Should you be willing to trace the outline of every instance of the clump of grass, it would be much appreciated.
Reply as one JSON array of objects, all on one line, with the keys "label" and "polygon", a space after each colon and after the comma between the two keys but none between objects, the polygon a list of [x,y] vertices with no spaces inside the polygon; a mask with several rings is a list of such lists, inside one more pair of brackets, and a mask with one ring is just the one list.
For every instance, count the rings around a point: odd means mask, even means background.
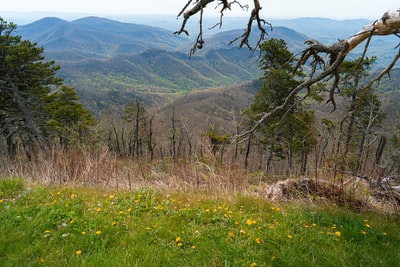
[{"label": "clump of grass", "polygon": [[0,179],[0,198],[12,198],[19,194],[25,187],[25,182],[23,179],[15,177],[16,178],[4,178]]},{"label": "clump of grass", "polygon": [[349,210],[328,206],[304,206],[297,203],[273,203],[252,196],[194,193],[189,194],[143,189],[132,191],[113,191],[83,188],[33,186],[16,199],[2,199],[0,206],[0,261],[5,266],[37,266],[42,264],[49,266],[226,266],[396,266],[400,260],[400,236],[398,232],[398,219],[371,213],[355,213]]}]

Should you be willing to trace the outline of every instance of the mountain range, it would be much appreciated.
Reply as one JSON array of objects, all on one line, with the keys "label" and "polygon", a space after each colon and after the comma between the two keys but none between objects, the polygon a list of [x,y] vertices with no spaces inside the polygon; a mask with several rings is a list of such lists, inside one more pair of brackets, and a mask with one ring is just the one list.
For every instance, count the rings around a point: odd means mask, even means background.
[{"label": "mountain range", "polygon": [[[72,21],[68,21],[52,17],[47,17],[29,24],[20,26],[17,30],[17,34],[45,48],[45,56],[47,60],[55,60],[61,67],[59,74],[67,84],[77,89],[83,103],[93,110],[103,109],[113,105],[121,105],[138,96],[150,105],[164,101],[177,93],[187,93],[194,90],[239,84],[245,81],[257,79],[261,73],[258,66],[258,54],[245,48],[239,49],[237,43],[230,47],[228,43],[244,32],[242,28],[217,32],[206,36],[204,48],[189,58],[188,53],[194,42],[193,37],[173,35],[173,30],[136,23],[125,23],[100,17],[87,17]],[[305,47],[303,42],[311,37],[325,43],[334,43],[338,38],[346,38],[370,22],[366,20],[337,21],[319,18],[303,18],[303,19],[279,21],[275,22],[275,26],[270,30],[268,38],[280,38],[286,41],[290,50],[298,53]],[[393,56],[392,49],[397,43],[390,38],[378,38],[372,42],[370,51],[382,59],[378,63],[384,65]],[[258,37],[255,29],[250,42],[255,43]],[[355,57],[362,53],[361,47],[351,56]],[[231,21],[232,25],[236,25],[239,21]],[[196,27],[192,26],[191,31],[196,32]]]}]

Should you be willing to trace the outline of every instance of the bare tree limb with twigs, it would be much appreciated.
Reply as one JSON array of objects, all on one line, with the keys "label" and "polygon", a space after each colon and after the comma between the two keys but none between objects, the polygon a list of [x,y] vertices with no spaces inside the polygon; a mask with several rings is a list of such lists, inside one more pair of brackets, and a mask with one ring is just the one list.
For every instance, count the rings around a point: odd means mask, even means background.
[{"label": "bare tree limb with twigs", "polygon": [[[183,33],[189,36],[189,33],[186,27],[188,20],[197,14],[199,14],[199,32],[195,42],[189,54],[193,56],[197,49],[202,49],[204,44],[203,33],[203,25],[204,11],[212,2],[216,3],[216,9],[219,9],[220,15],[220,20],[213,28],[218,27],[216,26],[222,27],[224,12],[230,11],[233,5],[237,5],[243,10],[248,10],[250,5],[243,5],[240,1],[234,0],[189,0],[178,14],[178,17],[183,17],[183,20],[180,29],[173,34],[179,35]],[[240,39],[241,39],[240,47],[245,46],[250,48],[249,39],[254,22],[256,22],[257,26],[260,31],[260,36],[256,46],[256,49],[267,34],[267,32],[264,25],[271,25],[265,20],[260,17],[261,6],[259,0],[253,0],[253,6],[246,29],[243,34],[231,42],[230,44]]]},{"label": "bare tree limb with twigs", "polygon": [[[385,12],[381,18],[366,26],[347,40],[340,40],[335,44],[327,46],[315,40],[310,40],[306,41],[307,47],[302,53],[295,70],[306,65],[311,66],[311,72],[308,78],[295,88],[291,90],[283,104],[269,112],[260,114],[259,119],[250,130],[240,135],[239,138],[254,133],[260,124],[275,114],[287,108],[294,96],[304,89],[309,89],[312,85],[322,81],[334,80],[330,86],[328,103],[329,101],[336,110],[335,93],[338,89],[339,83],[339,75],[338,71],[341,64],[352,50],[367,40],[362,58],[364,57],[369,45],[370,40],[374,36],[382,36],[395,35],[400,37],[400,8],[395,8]],[[220,21],[216,26],[221,26],[223,16],[226,11],[230,11],[233,4],[237,4],[243,9],[248,9],[250,5],[244,5],[236,0],[231,1],[227,0],[188,0],[187,4],[183,7],[177,17],[183,16],[183,21],[180,30],[174,33],[179,34],[184,33],[190,35],[186,28],[186,23],[191,17],[200,12],[200,30],[195,44],[190,52],[190,55],[194,54],[196,49],[200,49],[204,46],[203,33],[203,13],[205,8],[212,2],[217,2],[217,8],[220,7]],[[244,33],[231,42],[230,44],[241,39],[240,47],[245,46],[251,48],[249,41],[249,37],[252,31],[253,24],[255,20],[260,31],[260,37],[256,48],[259,46],[267,33],[264,26],[270,24],[259,16],[262,8],[259,0],[253,0],[253,7]],[[362,94],[376,82],[386,75],[388,75],[400,56],[399,52],[394,58],[391,64],[380,73],[377,77],[372,79],[361,91]]]}]

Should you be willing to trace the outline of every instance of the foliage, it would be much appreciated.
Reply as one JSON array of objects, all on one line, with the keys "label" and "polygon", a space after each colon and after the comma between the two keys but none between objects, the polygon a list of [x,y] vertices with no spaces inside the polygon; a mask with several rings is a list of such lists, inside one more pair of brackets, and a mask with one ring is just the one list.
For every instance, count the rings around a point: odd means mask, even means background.
[{"label": "foliage", "polygon": [[10,156],[14,156],[19,142],[27,152],[33,149],[36,143],[45,149],[55,134],[63,140],[68,140],[68,134],[74,126],[77,131],[83,134],[83,131],[95,123],[89,112],[76,102],[77,98],[74,89],[62,85],[62,80],[54,75],[59,68],[53,61],[44,62],[43,49],[31,42],[13,34],[16,28],[15,24],[6,22],[0,17],[0,118],[1,140],[7,148],[7,152]]},{"label": "foliage", "polygon": [[361,58],[351,61],[344,61],[340,67],[339,71],[341,78],[341,94],[346,102],[345,109],[348,112],[343,119],[341,129],[344,136],[344,140],[339,140],[339,145],[343,146],[343,156],[348,158],[349,164],[351,158],[355,158],[355,163],[351,170],[360,172],[364,159],[364,152],[367,148],[368,144],[373,143],[373,141],[378,135],[377,131],[382,126],[382,122],[385,116],[382,103],[377,93],[371,88],[361,91],[362,85],[368,77],[371,66],[377,58],[367,58],[363,59]]},{"label": "foliage", "polygon": [[205,195],[198,193],[185,194],[144,189],[133,191],[105,191],[82,188],[29,186],[15,199],[0,198],[0,219],[2,223],[0,230],[0,260],[4,266],[38,266],[42,264],[48,266],[66,265],[72,266],[220,266],[395,266],[399,261],[400,238],[398,234],[398,221],[394,218],[371,213],[357,213],[333,207],[300,205],[296,204],[271,203],[259,198],[244,196]]},{"label": "foliage", "polygon": [[[295,57],[287,48],[284,40],[272,38],[264,42],[261,46],[262,57],[260,62],[260,66],[264,73],[260,79],[264,84],[256,96],[254,101],[248,113],[253,120],[257,120],[263,113],[267,113],[282,105],[286,98],[295,87],[300,83],[300,79],[304,76],[303,72],[296,70],[294,65]],[[289,100],[288,108],[281,110],[260,126],[258,130],[262,135],[261,143],[267,145],[271,157],[288,158],[289,168],[291,168],[292,160],[294,154],[300,152],[306,152],[313,144],[313,128],[314,114],[304,108],[300,98],[297,96]]]}]

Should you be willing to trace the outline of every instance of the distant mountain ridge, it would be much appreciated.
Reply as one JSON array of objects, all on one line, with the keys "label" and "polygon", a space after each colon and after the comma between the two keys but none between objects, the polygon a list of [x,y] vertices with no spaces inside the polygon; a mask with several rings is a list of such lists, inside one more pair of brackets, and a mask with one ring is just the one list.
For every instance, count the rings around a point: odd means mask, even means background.
[{"label": "distant mountain ridge", "polygon": [[126,54],[135,54],[140,53],[152,48],[168,50],[175,50],[182,45],[190,41],[188,38],[173,35],[170,31],[164,29],[143,25],[128,23],[124,23],[112,20],[96,17],[87,17],[70,22],[57,18],[44,18],[33,23],[19,27],[17,33],[24,38],[36,43],[45,48],[45,53],[50,59],[60,60],[75,61],[89,58],[100,59],[110,58],[117,55]]},{"label": "distant mountain ridge", "polygon": [[[222,86],[228,86],[259,78],[261,73],[257,61],[258,53],[254,54],[246,48],[239,49],[237,43],[230,47],[228,43],[243,33],[243,29],[234,29],[220,32],[205,37],[206,44],[203,49],[197,51],[194,56],[189,57],[188,52],[193,44],[193,40],[187,37],[174,35],[172,31],[142,24],[128,23],[97,17],[86,17],[69,22],[58,18],[45,18],[17,28],[17,34],[45,48],[46,60],[55,60],[61,67],[59,74],[67,84],[76,88],[83,103],[93,110],[106,107],[109,103],[118,105],[139,96],[150,104],[161,101],[178,92],[185,93],[198,89]],[[324,19],[303,18],[280,23],[326,39],[327,43],[332,42],[342,26],[345,33],[352,33],[369,21],[359,20],[357,25],[350,25],[355,21],[341,22]],[[289,27],[275,26],[269,31],[267,38],[280,38],[287,42],[289,49],[297,53],[304,49],[304,41],[310,38],[306,35]],[[385,37],[372,42],[371,54],[383,58],[382,65],[391,60],[394,44],[393,40]],[[251,43],[256,43],[258,39],[256,27],[251,36]],[[350,56],[354,58],[362,54],[362,47]]]}]

